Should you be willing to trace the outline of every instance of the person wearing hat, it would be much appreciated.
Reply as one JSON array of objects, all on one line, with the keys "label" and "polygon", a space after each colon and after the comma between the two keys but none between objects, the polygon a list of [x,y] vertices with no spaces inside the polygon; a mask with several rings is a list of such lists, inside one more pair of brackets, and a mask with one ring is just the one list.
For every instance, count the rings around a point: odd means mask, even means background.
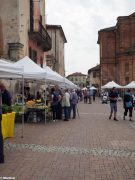
[{"label": "person wearing hat", "polygon": [[109,94],[110,106],[110,114],[109,119],[111,119],[113,112],[114,114],[114,120],[117,121],[119,120],[116,118],[117,110],[117,106],[118,92],[117,94],[116,89],[117,88],[113,87],[110,92]]}]

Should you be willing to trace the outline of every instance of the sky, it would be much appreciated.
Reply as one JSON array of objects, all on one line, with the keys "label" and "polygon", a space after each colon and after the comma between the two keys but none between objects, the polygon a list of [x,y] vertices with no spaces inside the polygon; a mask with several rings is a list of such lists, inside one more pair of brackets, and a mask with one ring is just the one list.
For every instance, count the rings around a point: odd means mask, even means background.
[{"label": "sky", "polygon": [[75,72],[80,72],[87,75],[88,70],[93,67],[99,64],[100,59],[99,54],[99,45],[97,44],[98,36],[98,31],[101,29],[110,27],[116,25],[118,16],[127,16],[135,12],[135,0],[46,0],[46,24],[61,25],[65,34],[67,41],[65,45],[65,70],[66,76]]}]

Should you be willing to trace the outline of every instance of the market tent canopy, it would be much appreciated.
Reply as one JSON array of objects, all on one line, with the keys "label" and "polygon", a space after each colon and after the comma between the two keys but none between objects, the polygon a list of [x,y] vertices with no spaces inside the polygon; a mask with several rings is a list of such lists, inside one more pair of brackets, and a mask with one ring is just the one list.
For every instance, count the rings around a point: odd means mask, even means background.
[{"label": "market tent canopy", "polygon": [[0,59],[0,63],[9,64],[7,63],[11,64],[5,60],[7,59]]},{"label": "market tent canopy", "polygon": [[24,68],[24,79],[45,79],[46,74],[44,70],[42,69],[44,68],[42,68],[34,62],[27,56],[21,59],[15,63],[14,64],[18,66],[23,66]]},{"label": "market tent canopy", "polygon": [[65,88],[77,89],[78,88],[77,85],[76,85],[72,82],[66,78],[64,76],[64,84],[62,84],[66,87]]},{"label": "market tent canopy", "polygon": [[93,86],[91,86],[90,89],[92,90],[96,90],[97,88]]},{"label": "market tent canopy", "polygon": [[44,66],[43,70],[45,71],[46,75],[46,80],[49,81],[55,82],[59,84],[60,83],[64,82],[64,79],[61,75],[54,71],[49,67],[48,66]]},{"label": "market tent canopy", "polygon": [[121,88],[123,87],[119,85],[113,81],[111,81],[109,82],[100,88],[105,89],[110,89],[114,87],[117,88]]},{"label": "market tent canopy", "polygon": [[23,67],[21,66],[10,63],[3,59],[0,59],[0,78],[13,78],[11,79],[15,78],[19,78],[22,77],[23,73]]},{"label": "market tent canopy", "polygon": [[82,88],[83,91],[88,89],[86,88],[88,87],[86,87]]},{"label": "market tent canopy", "polygon": [[124,88],[128,88],[131,89],[129,88],[133,89],[131,88],[135,89],[135,81],[132,81],[132,82],[125,86],[124,87]]}]

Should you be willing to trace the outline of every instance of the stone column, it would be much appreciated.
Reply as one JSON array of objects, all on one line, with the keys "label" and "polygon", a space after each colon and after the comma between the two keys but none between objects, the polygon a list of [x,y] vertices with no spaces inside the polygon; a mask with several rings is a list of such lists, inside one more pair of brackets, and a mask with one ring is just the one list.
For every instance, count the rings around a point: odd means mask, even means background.
[{"label": "stone column", "polygon": [[17,61],[22,58],[24,57],[23,54],[23,47],[24,45],[20,43],[8,43],[9,47],[9,59],[14,60],[12,61]]}]

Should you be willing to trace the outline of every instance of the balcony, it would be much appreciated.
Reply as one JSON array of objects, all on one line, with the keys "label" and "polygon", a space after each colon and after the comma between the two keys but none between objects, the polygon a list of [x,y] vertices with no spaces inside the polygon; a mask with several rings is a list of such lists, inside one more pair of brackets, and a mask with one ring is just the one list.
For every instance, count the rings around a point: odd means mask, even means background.
[{"label": "balcony", "polygon": [[51,50],[52,44],[51,39],[49,35],[46,30],[42,24],[39,20],[31,20],[30,23],[29,37],[35,40],[36,42],[37,40],[37,44],[40,48],[41,47],[42,50],[46,52],[47,51]]}]

